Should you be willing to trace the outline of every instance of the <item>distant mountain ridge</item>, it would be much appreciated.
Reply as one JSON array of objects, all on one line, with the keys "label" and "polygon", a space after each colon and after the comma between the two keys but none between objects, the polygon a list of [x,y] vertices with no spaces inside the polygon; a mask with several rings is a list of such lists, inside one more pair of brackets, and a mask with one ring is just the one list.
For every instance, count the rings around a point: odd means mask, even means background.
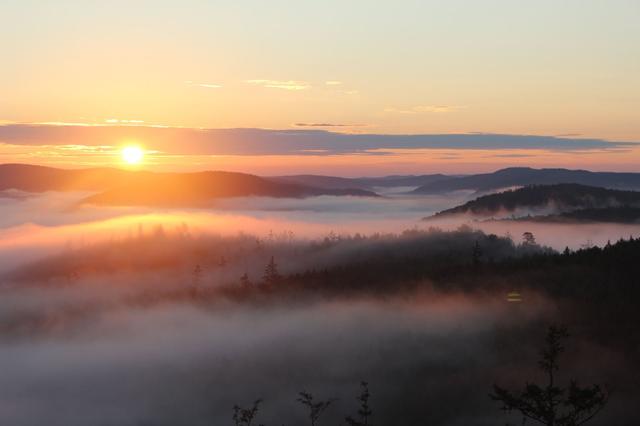
[{"label": "distant mountain ridge", "polygon": [[459,177],[452,177],[423,185],[410,193],[417,194],[432,194],[443,193],[460,190],[472,190],[480,192],[489,192],[512,187],[532,185],[550,185],[564,183],[573,183],[592,186],[616,189],[640,189],[640,173],[598,172],[593,172],[584,170],[554,169],[536,169],[524,167],[514,167],[502,169],[492,173],[478,174]]},{"label": "distant mountain ridge", "polygon": [[426,174],[424,175],[395,175],[379,177],[369,177],[351,178],[317,175],[299,175],[275,176],[268,179],[278,182],[294,183],[298,184],[307,185],[323,188],[344,189],[352,189],[356,188],[361,189],[372,190],[376,188],[403,187],[416,187],[447,179],[452,177],[442,174]]},{"label": "distant mountain ridge", "polygon": [[179,207],[198,207],[206,205],[215,199],[231,197],[254,196],[298,198],[320,195],[379,196],[373,192],[360,189],[328,189],[295,184],[279,183],[254,175],[239,173],[214,171],[187,173],[163,173],[103,168],[74,170],[19,164],[0,165],[0,190],[14,189],[31,192],[58,191],[94,191],[98,193],[85,199],[84,203],[103,205],[133,205]]},{"label": "distant mountain ridge", "polygon": [[[548,217],[562,215],[567,218],[593,217],[604,216],[602,212],[595,214],[594,210],[615,209],[619,210],[610,210],[608,214],[629,217],[633,214],[633,209],[640,208],[640,192],[616,190],[575,184],[558,184],[554,185],[534,185],[498,193],[482,196],[459,206],[439,212],[432,217],[437,218],[459,215],[468,215],[478,218],[485,218],[499,216],[510,217],[537,215]],[[582,215],[574,212],[585,211]]]},{"label": "distant mountain ridge", "polygon": [[[15,189],[28,192],[61,191],[89,191],[97,193],[85,199],[87,203],[110,205],[134,205],[195,207],[205,205],[218,198],[250,196],[281,197],[297,198],[322,195],[379,196],[372,189],[381,188],[421,186],[407,194],[413,195],[428,194],[440,194],[458,190],[470,190],[478,192],[491,192],[506,188],[535,185],[574,184],[592,187],[589,191],[592,195],[596,193],[593,187],[625,189],[640,189],[640,173],[593,172],[582,170],[554,169],[509,168],[490,173],[462,176],[449,176],[441,174],[409,175],[351,178],[315,175],[302,175],[261,177],[249,174],[214,171],[187,173],[168,173],[126,170],[111,168],[67,169],[21,164],[0,164],[0,190]],[[500,198],[504,203],[508,196],[504,195]],[[531,193],[527,197],[534,197],[539,195]]]}]

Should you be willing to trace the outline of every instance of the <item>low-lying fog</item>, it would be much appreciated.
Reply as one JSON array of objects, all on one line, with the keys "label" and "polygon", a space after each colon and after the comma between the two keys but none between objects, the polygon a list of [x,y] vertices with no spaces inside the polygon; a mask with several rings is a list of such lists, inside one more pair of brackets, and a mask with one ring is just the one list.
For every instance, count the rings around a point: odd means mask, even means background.
[{"label": "low-lying fog", "polygon": [[525,231],[533,232],[539,244],[546,245],[561,251],[567,246],[573,249],[589,245],[603,245],[609,240],[613,241],[640,233],[640,225],[591,223],[587,224],[550,224],[521,221],[486,222],[474,221],[470,218],[426,222],[421,219],[441,210],[463,203],[473,196],[467,192],[443,195],[414,197],[401,195],[389,195],[379,198],[322,196],[303,199],[282,199],[251,197],[222,200],[210,209],[149,209],[134,207],[109,207],[79,206],[78,202],[87,195],[79,193],[60,193],[28,194],[11,191],[4,193],[0,200],[0,271],[13,267],[23,259],[32,260],[67,247],[75,247],[151,231],[160,225],[168,229],[187,227],[190,232],[232,235],[242,232],[265,237],[272,233],[291,233],[298,238],[317,238],[332,232],[339,234],[397,233],[409,228],[428,228],[434,226],[444,229],[455,229],[464,223],[481,230],[499,235],[511,235],[517,242]]},{"label": "low-lying fog", "polygon": [[[543,300],[514,311],[496,299],[474,301],[459,297],[436,298],[426,295],[411,301],[320,303],[311,306],[253,309],[225,306],[210,311],[187,305],[164,306],[142,310],[115,310],[75,325],[67,325],[65,334],[53,328],[45,337],[3,342],[0,357],[0,415],[6,425],[221,425],[230,424],[233,404],[247,405],[261,396],[265,401],[257,421],[272,425],[305,423],[305,413],[295,400],[298,391],[306,389],[318,398],[340,398],[327,412],[321,424],[340,424],[346,415],[356,414],[360,380],[369,380],[373,394],[372,405],[379,424],[409,424],[410,419],[424,419],[424,423],[441,424],[493,424],[503,417],[486,396],[493,381],[514,371],[510,360],[504,360],[495,341],[495,328],[525,327],[546,311]],[[514,346],[512,357],[535,354],[535,346]],[[462,396],[466,399],[464,415],[445,405]]]},{"label": "low-lying fog", "polygon": [[[156,289],[174,286],[191,279],[192,263],[181,272],[116,273],[99,269],[100,262],[118,265],[132,257],[153,258],[164,267],[182,267],[182,245],[196,253],[206,246],[216,260],[224,254],[234,281],[244,270],[259,275],[270,253],[260,254],[257,262],[242,256],[242,247],[271,239],[278,240],[288,255],[277,259],[285,272],[303,268],[297,243],[337,233],[398,233],[405,229],[435,226],[419,219],[467,200],[468,194],[443,197],[391,197],[375,199],[348,197],[320,197],[301,200],[251,198],[227,200],[208,210],[152,210],[137,208],[101,208],[76,206],[84,194],[56,194],[27,195],[14,193],[0,200],[0,273],[37,280],[59,266],[94,262],[88,272],[60,285],[27,285],[8,279],[0,289],[0,420],[7,425],[230,425],[233,404],[247,406],[258,397],[265,399],[256,423],[292,425],[305,424],[305,413],[296,400],[297,392],[305,389],[321,399],[338,397],[319,424],[341,424],[346,415],[356,415],[360,380],[370,382],[375,425],[431,424],[452,426],[504,424],[506,418],[487,397],[494,381],[512,383],[536,376],[535,361],[546,324],[558,309],[554,302],[530,293],[524,304],[508,304],[503,295],[436,294],[425,291],[384,298],[367,295],[347,300],[322,299],[260,305],[221,301],[206,305],[179,300],[147,305],[120,303],[137,289]],[[561,249],[637,235],[639,226],[534,224],[486,222],[473,225],[500,235],[511,233],[517,240],[524,230],[534,232],[539,243]],[[618,355],[586,342],[576,342],[576,353],[589,346],[590,358],[611,360],[598,374],[610,378],[625,373]],[[355,245],[347,251],[320,253],[313,259],[322,268],[341,256],[354,256],[362,249]],[[119,255],[102,247],[128,240],[135,242]],[[135,247],[136,238],[149,235],[159,244]],[[584,371],[589,360],[573,357],[574,371]],[[225,244],[224,236],[237,236],[237,246]],[[170,237],[167,250],[161,247],[165,231]],[[461,222],[442,223],[443,228],[457,228]],[[204,271],[207,281],[218,272],[214,269]]]}]

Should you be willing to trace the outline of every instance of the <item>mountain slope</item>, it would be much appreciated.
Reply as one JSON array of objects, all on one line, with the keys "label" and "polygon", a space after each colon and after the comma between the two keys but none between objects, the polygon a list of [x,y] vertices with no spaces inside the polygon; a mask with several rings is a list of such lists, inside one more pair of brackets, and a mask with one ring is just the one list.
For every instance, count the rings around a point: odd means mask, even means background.
[{"label": "mountain slope", "polygon": [[279,183],[249,174],[224,172],[170,173],[160,173],[141,171],[130,171],[115,169],[95,169],[69,170],[38,166],[10,164],[0,166],[0,190],[14,189],[31,192],[58,191],[94,191],[99,192],[85,199],[85,203],[104,205],[132,205],[197,207],[206,205],[217,198],[248,196],[283,197],[295,198],[322,195],[331,195],[378,196],[374,192],[358,189],[326,189],[302,185]]},{"label": "mountain slope", "polygon": [[424,175],[396,175],[380,177],[360,178],[354,179],[369,188],[380,187],[402,187],[421,186],[451,178],[451,176],[440,174],[428,174]]},{"label": "mountain slope", "polygon": [[362,184],[356,179],[330,176],[316,175],[292,175],[288,176],[278,176],[265,178],[273,182],[310,186],[318,188],[333,189],[368,189],[368,186]]},{"label": "mountain slope", "polygon": [[558,184],[556,185],[536,185],[489,195],[483,196],[459,206],[438,213],[433,217],[441,217],[464,214],[478,217],[513,216],[535,214],[555,214],[586,210],[625,207],[640,207],[640,192],[614,190],[575,184]]},{"label": "mountain slope", "polygon": [[415,194],[430,194],[461,190],[473,190],[482,192],[493,191],[516,186],[537,185],[549,185],[563,183],[572,183],[609,188],[626,189],[640,189],[640,173],[593,172],[582,170],[554,169],[512,168],[505,168],[492,173],[480,174],[450,178],[433,182],[422,186],[411,192]]},{"label": "mountain slope", "polygon": [[0,164],[0,190],[15,189],[28,192],[63,191],[95,191],[107,189],[112,186],[126,183],[132,174],[145,172],[136,172],[110,168],[76,169],[65,169],[23,164]]},{"label": "mountain slope", "polygon": [[367,191],[356,189],[351,190],[318,188],[307,186],[272,182],[263,178],[247,174],[225,172],[173,173],[144,175],[131,179],[126,185],[115,187],[85,199],[87,203],[102,205],[135,205],[176,207],[181,206],[197,207],[209,204],[212,200],[220,198],[252,196],[260,196],[286,198],[298,198],[323,195],[339,195],[376,196],[376,194]]},{"label": "mountain slope", "polygon": [[316,175],[303,175],[275,176],[268,179],[278,182],[292,183],[317,187],[321,188],[344,189],[372,189],[378,187],[415,187],[425,185],[451,177],[439,174],[433,174],[429,175],[398,175],[378,177],[372,177],[350,178]]},{"label": "mountain slope", "polygon": [[618,223],[633,224],[640,223],[640,207],[620,206],[621,207],[590,208],[560,213],[554,215],[538,216],[526,219],[540,222],[589,222],[612,223]]}]

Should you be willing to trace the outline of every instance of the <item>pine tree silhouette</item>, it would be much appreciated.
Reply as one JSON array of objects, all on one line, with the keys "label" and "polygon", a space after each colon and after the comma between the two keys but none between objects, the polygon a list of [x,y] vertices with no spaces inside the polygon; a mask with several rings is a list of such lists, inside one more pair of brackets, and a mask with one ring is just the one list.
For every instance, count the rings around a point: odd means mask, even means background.
[{"label": "pine tree silhouette", "polygon": [[191,292],[193,297],[197,296],[201,283],[203,271],[202,272],[202,267],[198,264],[197,264],[194,269],[192,273],[192,285]]},{"label": "pine tree silhouette", "polygon": [[481,261],[482,253],[482,249],[481,249],[478,241],[476,239],[472,252],[472,262],[473,266],[477,268],[480,265]]},{"label": "pine tree silhouette", "polygon": [[278,268],[273,256],[271,256],[269,263],[266,265],[263,277],[263,283],[266,285],[274,285],[281,281],[281,277],[279,273]]},{"label": "pine tree silhouette", "polygon": [[313,395],[305,391],[300,391],[297,401],[308,408],[308,417],[310,421],[310,426],[315,426],[318,424],[318,420],[321,415],[336,399],[329,399],[325,401],[314,402],[314,398]]},{"label": "pine tree silhouette", "polygon": [[523,245],[528,246],[536,246],[537,244],[535,237],[532,232],[525,232],[522,234],[523,240]]},{"label": "pine tree silhouette", "polygon": [[251,408],[244,408],[237,405],[234,405],[233,409],[234,413],[232,418],[235,426],[251,426],[259,410],[259,406],[262,402],[262,399],[257,399],[253,404]]},{"label": "pine tree silhouette", "polygon": [[241,287],[246,288],[250,288],[252,285],[252,283],[247,273],[245,272],[240,278],[240,283]]},{"label": "pine tree silhouette", "polygon": [[558,359],[560,355],[565,350],[560,341],[569,336],[566,329],[562,327],[550,326],[546,338],[546,345],[542,352],[542,357],[539,363],[540,368],[544,371],[548,378],[547,384],[543,386],[532,383],[527,383],[521,392],[512,392],[494,384],[494,392],[489,396],[494,400],[502,403],[502,409],[508,412],[515,410],[521,413],[524,418],[534,420],[541,424],[549,426],[579,426],[590,420],[602,410],[608,401],[609,393],[603,390],[597,385],[585,387],[580,387],[575,380],[571,380],[569,386],[565,388],[559,387],[556,383],[555,373],[559,370]]},{"label": "pine tree silhouette", "polygon": [[360,407],[358,411],[359,420],[354,419],[350,416],[345,418],[345,420],[349,426],[371,426],[368,420],[372,413],[372,411],[369,405],[370,391],[369,393],[368,383],[363,381],[361,385],[362,390],[360,395],[356,398],[360,403]]}]

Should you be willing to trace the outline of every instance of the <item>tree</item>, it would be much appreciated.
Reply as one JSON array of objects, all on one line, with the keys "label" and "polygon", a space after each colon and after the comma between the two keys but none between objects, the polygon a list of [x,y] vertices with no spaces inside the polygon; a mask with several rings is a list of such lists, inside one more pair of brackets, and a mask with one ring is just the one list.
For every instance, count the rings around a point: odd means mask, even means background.
[{"label": "tree", "polygon": [[259,400],[254,401],[252,408],[244,408],[234,404],[233,411],[234,409],[233,420],[235,426],[251,426],[253,421],[257,415],[262,399],[257,399]]},{"label": "tree", "polygon": [[241,287],[246,288],[250,288],[252,285],[252,283],[247,273],[245,272],[240,278],[240,283]]},{"label": "tree", "polygon": [[325,401],[314,402],[314,398],[313,395],[305,391],[300,391],[297,401],[308,408],[308,415],[310,422],[310,426],[316,426],[319,418],[321,415],[336,399],[329,399]]},{"label": "tree", "polygon": [[479,243],[476,239],[474,246],[472,250],[472,263],[474,267],[478,267],[479,266],[481,262],[482,250],[480,247]]},{"label": "tree", "polygon": [[522,235],[523,241],[523,245],[528,246],[533,246],[537,245],[535,237],[532,232],[524,232]]},{"label": "tree", "polygon": [[273,285],[278,283],[281,279],[278,269],[277,264],[276,264],[273,256],[271,256],[269,263],[266,265],[263,277],[263,281],[265,285]]},{"label": "tree", "polygon": [[368,383],[363,381],[361,385],[362,390],[360,395],[356,398],[360,403],[360,407],[358,411],[359,420],[356,420],[349,416],[345,418],[345,420],[349,426],[372,426],[367,422],[372,413],[369,403],[370,394],[369,392]]},{"label": "tree", "polygon": [[200,285],[201,285],[202,275],[203,272],[201,267],[198,263],[194,269],[192,273],[192,287],[191,291],[193,296],[196,296],[198,292]]},{"label": "tree", "polygon": [[494,384],[494,392],[489,396],[494,400],[502,403],[502,409],[508,412],[515,410],[521,413],[524,418],[533,420],[541,424],[549,426],[579,426],[590,420],[602,410],[608,401],[609,394],[597,385],[585,387],[580,387],[575,380],[571,380],[569,386],[565,388],[559,387],[556,383],[555,373],[559,370],[558,359],[564,348],[560,342],[569,336],[565,327],[551,326],[548,331],[539,366],[547,376],[547,384],[543,386],[532,383],[527,383],[523,391],[513,392]]}]

